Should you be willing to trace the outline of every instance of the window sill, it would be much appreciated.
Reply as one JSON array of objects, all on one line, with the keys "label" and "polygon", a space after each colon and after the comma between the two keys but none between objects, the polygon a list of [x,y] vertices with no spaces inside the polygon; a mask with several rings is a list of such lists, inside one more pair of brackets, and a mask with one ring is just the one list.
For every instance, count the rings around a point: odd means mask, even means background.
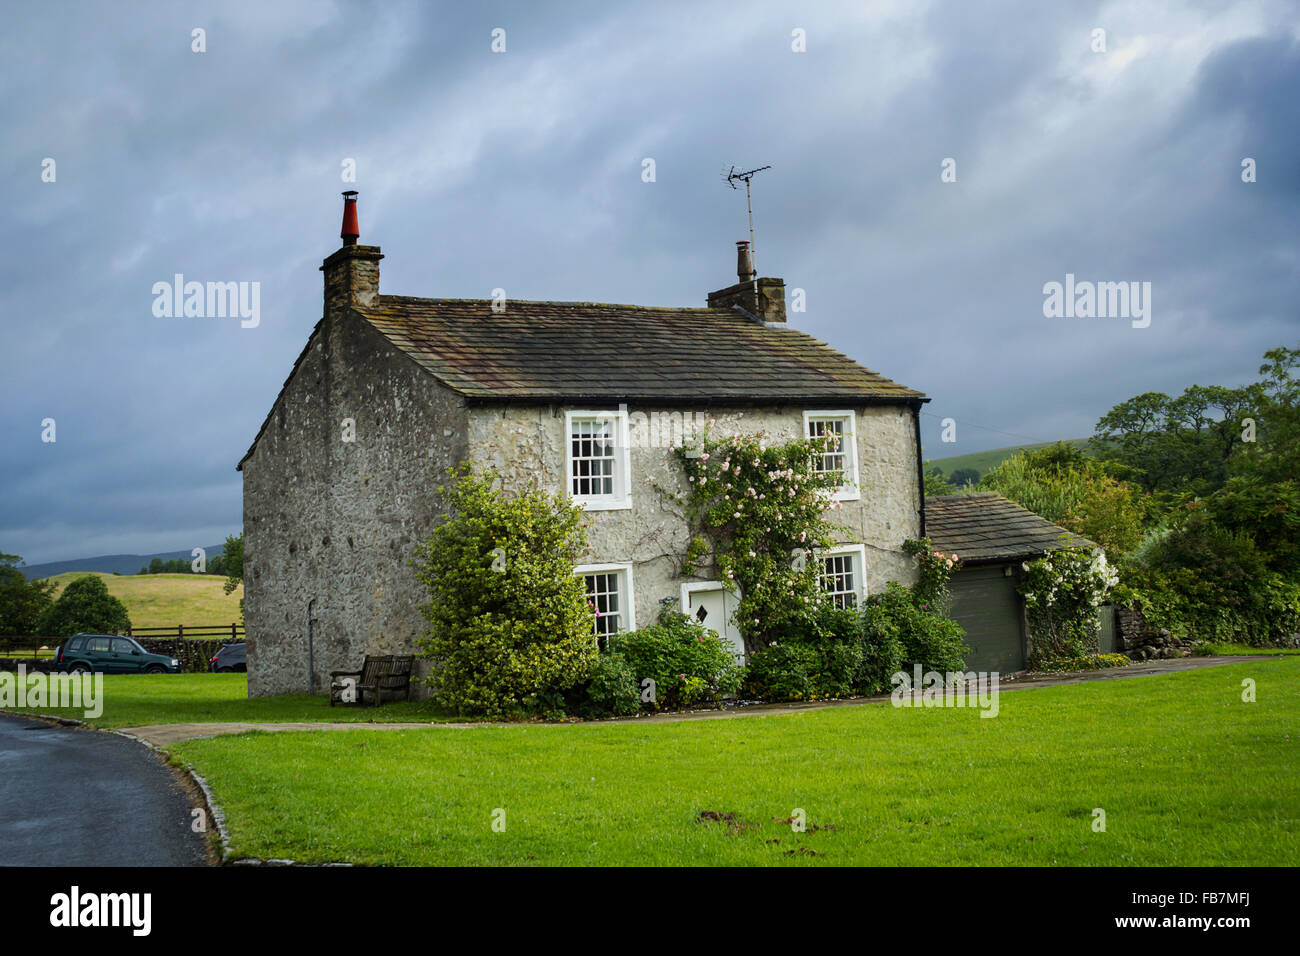
[{"label": "window sill", "polygon": [[571,499],[573,504],[587,511],[602,511],[631,510],[632,504],[630,499],[594,498],[584,498],[576,497]]}]

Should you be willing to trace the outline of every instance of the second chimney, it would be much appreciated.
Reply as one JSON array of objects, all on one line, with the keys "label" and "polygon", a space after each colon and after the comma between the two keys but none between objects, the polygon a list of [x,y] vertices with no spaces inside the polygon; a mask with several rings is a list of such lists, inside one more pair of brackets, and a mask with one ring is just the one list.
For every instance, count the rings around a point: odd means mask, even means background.
[{"label": "second chimney", "polygon": [[786,324],[784,279],[766,277],[756,278],[749,241],[741,241],[737,244],[737,284],[708,294],[707,303],[709,308],[737,308],[755,320],[764,324]]},{"label": "second chimney", "polygon": [[753,267],[751,250],[749,241],[738,241],[737,246],[737,269],[738,279],[742,283],[755,279],[755,271]]}]

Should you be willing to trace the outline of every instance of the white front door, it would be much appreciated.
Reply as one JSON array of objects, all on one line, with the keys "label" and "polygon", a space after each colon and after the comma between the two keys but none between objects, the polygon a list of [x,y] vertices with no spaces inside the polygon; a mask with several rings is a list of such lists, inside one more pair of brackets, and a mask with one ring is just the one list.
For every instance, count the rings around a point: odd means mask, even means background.
[{"label": "white front door", "polygon": [[738,663],[743,664],[745,659],[743,639],[733,620],[738,597],[719,583],[710,582],[699,584],[684,585],[682,589],[682,612],[717,633],[726,642],[731,644]]}]

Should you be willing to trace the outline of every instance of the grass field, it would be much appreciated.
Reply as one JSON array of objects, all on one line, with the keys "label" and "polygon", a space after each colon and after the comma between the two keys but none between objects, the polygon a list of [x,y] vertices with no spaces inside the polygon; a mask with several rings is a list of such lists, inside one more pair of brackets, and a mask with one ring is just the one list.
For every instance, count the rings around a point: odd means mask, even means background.
[{"label": "grass field", "polygon": [[59,583],[58,594],[73,579],[93,575],[103,579],[110,593],[125,604],[133,627],[173,627],[177,625],[228,625],[241,620],[239,602],[243,595],[242,585],[229,595],[223,593],[224,578],[213,575],[167,574],[119,576],[94,572],[69,572],[47,579]]},{"label": "grass field", "polygon": [[[966,468],[975,469],[982,477],[1003,461],[1024,450],[1049,447],[1052,443],[1013,446],[935,459],[929,459],[924,462],[924,469],[928,472],[933,467],[938,467],[946,478],[951,476],[955,471]],[[1067,443],[1086,449],[1089,439],[1082,438],[1067,440]]]},{"label": "grass field", "polygon": [[1300,655],[1300,649],[1268,647],[1264,648],[1237,643],[1202,644],[1198,653],[1204,653],[1214,656],[1227,656],[1250,655],[1262,656],[1277,655]]},{"label": "grass field", "polygon": [[[709,721],[243,735],[188,741],[173,751],[207,778],[226,814],[235,855],[381,864],[729,865],[958,864],[1017,865],[1295,865],[1300,862],[1300,659],[1287,657],[1165,675],[1003,693],[998,718],[986,719],[967,709],[900,709],[878,704]],[[782,822],[804,810],[808,832],[798,834]],[[1257,703],[1241,701],[1245,677],[1256,682]],[[1095,809],[1105,810],[1105,832],[1093,832]],[[735,815],[731,822],[700,820],[706,812]]]},{"label": "grass field", "polygon": [[[320,695],[298,694],[248,699],[246,674],[226,674],[104,675],[104,704],[102,716],[86,721],[98,727],[113,728],[165,723],[220,722],[374,721],[381,722],[428,721],[455,719],[439,712],[428,702],[395,701],[378,707],[329,707],[327,698]],[[44,708],[39,715],[86,719],[81,708]]]}]

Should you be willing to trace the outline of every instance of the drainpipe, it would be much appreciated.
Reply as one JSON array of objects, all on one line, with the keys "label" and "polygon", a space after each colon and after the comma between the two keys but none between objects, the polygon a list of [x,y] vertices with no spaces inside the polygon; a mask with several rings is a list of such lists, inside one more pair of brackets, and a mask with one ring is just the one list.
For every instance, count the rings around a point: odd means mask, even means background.
[{"label": "drainpipe", "polygon": [[924,538],[926,534],[925,494],[924,489],[925,484],[920,421],[920,402],[912,405],[914,424],[914,431],[917,455],[918,492],[919,496],[920,537]]},{"label": "drainpipe", "polygon": [[312,616],[312,609],[316,601],[315,597],[309,601],[307,610],[308,618],[307,624],[308,628],[307,634],[308,638],[309,692],[314,694],[315,690],[314,657],[314,651],[313,630],[314,620]]}]

